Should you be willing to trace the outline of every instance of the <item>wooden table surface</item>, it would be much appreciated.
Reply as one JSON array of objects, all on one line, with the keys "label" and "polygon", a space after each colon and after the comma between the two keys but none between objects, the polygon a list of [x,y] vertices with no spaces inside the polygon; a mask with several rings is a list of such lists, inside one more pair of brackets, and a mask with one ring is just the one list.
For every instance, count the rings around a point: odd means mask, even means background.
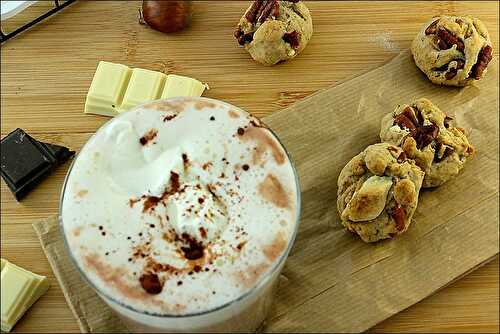
[{"label": "wooden table surface", "polygon": [[[1,137],[19,126],[38,139],[65,145],[78,150],[85,141],[108,118],[82,114],[86,93],[99,60],[107,60],[128,65],[195,77],[210,84],[212,89],[204,95],[227,101],[260,116],[275,112],[314,92],[381,65],[409,46],[412,39],[423,22],[433,15],[446,13],[469,14],[479,17],[488,26],[494,45],[494,54],[498,57],[498,2],[354,2],[312,1],[307,3],[312,12],[315,32],[309,45],[303,53],[293,61],[269,68],[254,63],[244,51],[236,46],[231,32],[249,2],[233,1],[219,2],[195,1],[194,21],[189,29],[176,35],[164,35],[137,24],[137,11],[140,4],[132,1],[122,2],[107,1],[95,2],[78,1],[58,14],[1,46]],[[68,165],[66,164],[44,181],[19,204],[15,201],[2,180],[1,187],[1,255],[19,265],[50,278],[51,288],[17,325],[15,331],[71,332],[79,329],[46,260],[30,223],[58,212],[59,194]],[[493,261],[428,298],[374,327],[373,332],[499,331],[499,257]],[[51,2],[42,2],[18,16],[2,24],[2,30],[8,31],[51,6]]]}]

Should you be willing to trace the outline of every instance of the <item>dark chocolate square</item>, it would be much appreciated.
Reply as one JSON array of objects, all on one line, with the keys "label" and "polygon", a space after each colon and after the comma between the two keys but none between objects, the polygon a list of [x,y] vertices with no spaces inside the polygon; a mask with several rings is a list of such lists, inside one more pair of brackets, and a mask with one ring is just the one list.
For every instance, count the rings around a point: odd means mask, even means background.
[{"label": "dark chocolate square", "polygon": [[25,196],[30,190],[51,172],[56,166],[70,158],[75,153],[61,146],[40,142],[31,137],[22,130],[18,128],[1,140],[1,175],[4,180],[18,201]]}]

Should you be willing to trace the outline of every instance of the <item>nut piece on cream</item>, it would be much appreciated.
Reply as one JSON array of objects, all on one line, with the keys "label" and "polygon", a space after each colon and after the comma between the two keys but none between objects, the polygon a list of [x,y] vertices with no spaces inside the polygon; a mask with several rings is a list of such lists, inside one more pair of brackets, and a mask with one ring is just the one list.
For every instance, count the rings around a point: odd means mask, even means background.
[{"label": "nut piece on cream", "polygon": [[355,193],[342,214],[343,219],[349,219],[353,221],[366,221],[374,219],[382,212],[386,204],[387,195],[393,183],[391,177],[384,176],[380,177],[375,175],[370,177],[365,181],[360,189]]}]

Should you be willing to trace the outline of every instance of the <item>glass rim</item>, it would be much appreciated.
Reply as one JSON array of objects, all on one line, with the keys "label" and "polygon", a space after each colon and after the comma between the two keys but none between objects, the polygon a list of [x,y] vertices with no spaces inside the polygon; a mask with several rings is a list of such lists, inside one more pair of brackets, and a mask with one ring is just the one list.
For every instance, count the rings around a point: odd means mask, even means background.
[{"label": "glass rim", "polygon": [[[259,119],[280,145],[285,153],[293,171],[296,189],[296,212],[295,226],[293,232],[286,249],[279,258],[264,275],[262,275],[250,289],[237,297],[218,306],[204,311],[181,314],[171,314],[147,311],[138,309],[131,305],[117,300],[96,286],[80,266],[78,262],[75,258],[69,245],[64,228],[62,213],[65,192],[68,180],[74,165],[79,156],[79,152],[72,161],[65,177],[59,201],[59,209],[58,218],[60,229],[63,239],[65,248],[73,264],[86,283],[103,298],[108,300],[130,311],[141,314],[159,318],[186,318],[207,315],[224,309],[243,300],[262,287],[286,260],[294,244],[300,223],[301,205],[301,192],[298,174],[291,156],[288,151],[274,131]],[[229,103],[223,101],[205,97],[177,97],[168,99],[160,99],[144,103],[133,108],[130,111],[152,104],[165,101],[190,100],[203,100],[224,105],[245,113],[253,117],[257,117],[244,110]],[[106,126],[116,118],[124,114],[117,115],[100,126],[98,130],[88,139],[80,150],[81,151],[100,129]]]}]

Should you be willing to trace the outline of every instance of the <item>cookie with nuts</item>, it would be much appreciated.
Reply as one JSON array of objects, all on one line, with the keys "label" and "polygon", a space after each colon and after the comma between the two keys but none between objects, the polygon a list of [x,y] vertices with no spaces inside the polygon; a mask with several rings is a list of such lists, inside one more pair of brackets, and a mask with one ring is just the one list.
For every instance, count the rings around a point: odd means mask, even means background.
[{"label": "cookie with nuts", "polygon": [[291,1],[267,0],[255,0],[242,17],[235,31],[234,35],[240,45],[244,47],[257,62],[270,66],[280,62],[294,58],[305,48],[313,33],[312,19],[309,10],[303,2],[297,0]]},{"label": "cookie with nuts", "polygon": [[401,146],[408,157],[415,160],[416,164],[426,173],[422,187],[436,187],[456,176],[463,168],[466,162],[474,154],[474,147],[470,144],[464,129],[451,126],[452,119],[444,113],[428,99],[421,98],[408,105],[398,106],[395,111],[385,116],[382,121],[380,136],[382,141]]},{"label": "cookie with nuts", "polygon": [[412,160],[408,159],[406,155],[400,147],[387,143],[379,143],[367,147],[364,151],[352,158],[342,170],[338,179],[337,207],[343,225],[350,231],[359,235],[364,242],[375,242],[382,239],[391,238],[402,233],[407,230],[418,203],[418,197],[424,175],[423,171]]},{"label": "cookie with nuts", "polygon": [[416,64],[427,76],[433,83],[442,85],[457,86],[464,86],[482,78],[492,57],[492,44],[487,29],[479,19],[468,16],[439,16],[425,23],[412,43],[411,50]]}]

